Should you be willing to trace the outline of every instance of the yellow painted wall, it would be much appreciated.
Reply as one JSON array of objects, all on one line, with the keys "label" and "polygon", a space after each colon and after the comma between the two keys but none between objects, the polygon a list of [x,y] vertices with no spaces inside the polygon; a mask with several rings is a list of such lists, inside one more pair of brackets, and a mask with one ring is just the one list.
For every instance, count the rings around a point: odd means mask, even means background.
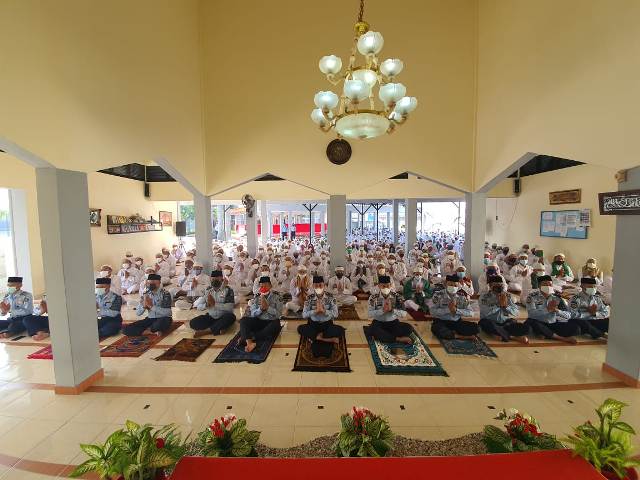
[{"label": "yellow painted wall", "polygon": [[[487,239],[517,250],[525,243],[542,248],[548,261],[556,253],[566,253],[568,262],[574,270],[583,265],[588,257],[595,257],[606,272],[611,271],[615,244],[615,216],[599,216],[597,193],[617,190],[617,184],[613,177],[615,170],[610,168],[590,165],[583,165],[522,178],[522,192],[520,197],[487,199]],[[540,211],[545,210],[568,210],[591,208],[592,224],[588,231],[588,238],[584,240],[543,237],[539,236],[540,220]],[[582,188],[582,204],[549,205],[548,196],[549,192],[577,188]]]},{"label": "yellow painted wall", "polygon": [[480,187],[527,152],[551,155],[614,168],[628,168],[639,164],[637,153],[640,149],[640,136],[636,133],[640,101],[638,82],[640,75],[640,3],[636,0],[480,0],[479,5],[478,121],[475,187]]},{"label": "yellow painted wall", "polygon": [[163,201],[167,200],[174,201],[193,201],[193,195],[178,182],[155,182],[150,184],[150,199],[154,201]]},{"label": "yellow painted wall", "polygon": [[198,0],[161,1],[151,0],[112,0],[105,2],[78,0],[41,1],[37,0],[8,0],[0,2],[0,137],[5,137],[58,167],[72,170],[89,171],[162,157],[169,159],[196,187],[203,189],[205,182],[202,143],[202,108],[200,92]]},{"label": "yellow painted wall", "polygon": [[470,189],[472,180],[473,131],[474,111],[475,0],[409,0],[393,3],[367,2],[364,18],[386,38],[381,58],[396,57],[405,61],[405,69],[397,79],[407,86],[407,93],[418,98],[419,106],[407,123],[392,135],[366,141],[352,141],[353,158],[344,166],[332,166],[325,157],[326,146],[336,135],[321,133],[309,118],[315,92],[332,88],[318,69],[318,60],[324,55],[335,53],[347,64],[358,3],[339,0],[316,2],[292,0],[252,1],[249,9],[245,2],[202,2],[207,170],[207,191],[211,195],[266,171],[332,193],[348,194],[407,170],[431,177],[463,189]]}]

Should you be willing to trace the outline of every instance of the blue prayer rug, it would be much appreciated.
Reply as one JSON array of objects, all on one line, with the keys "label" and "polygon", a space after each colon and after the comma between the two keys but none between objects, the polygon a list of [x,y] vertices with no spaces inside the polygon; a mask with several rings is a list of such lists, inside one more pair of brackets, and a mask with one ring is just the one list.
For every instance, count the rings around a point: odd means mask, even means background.
[{"label": "blue prayer rug", "polygon": [[446,339],[439,339],[447,354],[458,355],[462,355],[479,356],[493,358],[497,358],[497,354],[482,340],[477,337],[473,340],[461,339],[444,340]]},{"label": "blue prayer rug", "polygon": [[271,339],[270,338],[257,343],[256,347],[251,353],[245,352],[245,343],[241,340],[240,333],[236,334],[215,359],[212,363],[241,362],[245,362],[257,364],[264,362],[268,356],[275,341],[279,336],[282,326],[276,332]]},{"label": "blue prayer rug", "polygon": [[367,328],[363,326],[377,374],[417,375],[430,376],[449,376],[423,340],[414,329],[409,336],[413,340],[413,344],[393,343],[384,343],[376,340],[368,334]]}]

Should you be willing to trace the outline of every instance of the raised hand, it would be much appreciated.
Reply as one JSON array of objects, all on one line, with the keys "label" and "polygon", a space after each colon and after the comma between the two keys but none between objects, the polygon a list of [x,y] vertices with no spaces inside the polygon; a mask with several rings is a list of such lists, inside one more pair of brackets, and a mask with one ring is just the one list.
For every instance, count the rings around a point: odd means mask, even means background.
[{"label": "raised hand", "polygon": [[318,301],[316,305],[316,313],[321,314],[325,312],[325,309],[324,304],[322,301]]},{"label": "raised hand", "polygon": [[266,311],[268,308],[268,302],[266,298],[266,296],[262,295],[260,301],[260,307],[262,311]]},{"label": "raised hand", "polygon": [[144,303],[144,307],[148,309],[151,309],[153,306],[153,300],[150,296],[146,295],[145,296]]},{"label": "raised hand", "polygon": [[392,311],[393,309],[391,304],[389,300],[387,299],[386,298],[383,304],[383,312],[387,313]]},{"label": "raised hand", "polygon": [[212,294],[210,293],[209,292],[207,299],[207,303],[208,307],[214,307],[216,303],[214,298]]},{"label": "raised hand", "polygon": [[588,310],[590,314],[595,315],[597,312],[598,308],[597,304],[591,304],[590,306],[589,304]]},{"label": "raised hand", "polygon": [[455,314],[457,310],[457,306],[455,301],[450,301],[448,305],[449,310],[451,314]]},{"label": "raised hand", "polygon": [[554,312],[558,310],[558,305],[559,303],[555,300],[553,300],[547,304],[547,310],[550,312]]},{"label": "raised hand", "polygon": [[503,307],[507,307],[508,303],[507,294],[504,292],[500,294],[498,298],[499,300],[499,306],[505,308]]}]

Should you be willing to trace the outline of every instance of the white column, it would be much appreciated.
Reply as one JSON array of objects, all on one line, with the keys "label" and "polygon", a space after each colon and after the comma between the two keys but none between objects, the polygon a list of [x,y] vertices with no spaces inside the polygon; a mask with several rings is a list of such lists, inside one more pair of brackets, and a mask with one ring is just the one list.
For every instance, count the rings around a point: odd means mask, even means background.
[{"label": "white column", "polygon": [[258,242],[257,235],[257,213],[254,207],[254,211],[252,216],[246,215],[246,223],[247,245],[247,252],[250,257],[255,257],[257,253],[257,246]]},{"label": "white column", "polygon": [[315,224],[314,215],[315,215],[315,211],[311,211],[310,214],[310,240],[312,240],[315,236],[315,232],[314,228]]},{"label": "white column", "polygon": [[205,273],[210,271],[213,260],[212,255],[212,242],[213,238],[212,217],[212,206],[210,197],[196,192],[194,196],[195,237],[196,243],[196,255],[199,262],[203,264]]},{"label": "white column", "polygon": [[221,241],[225,240],[226,223],[225,206],[222,204],[217,205],[218,231],[217,229],[217,239]]},{"label": "white column", "polygon": [[39,294],[43,292],[33,292],[31,268],[30,249],[28,230],[28,209],[26,191],[19,189],[10,189],[9,194],[13,248],[15,257],[15,272],[12,265],[9,266],[8,276],[16,275],[24,277],[23,288],[27,291]]},{"label": "white column", "polygon": [[405,204],[405,251],[408,252],[415,242],[417,237],[416,235],[417,219],[417,199],[413,198],[414,199],[406,199]]},{"label": "white column", "polygon": [[398,243],[399,235],[399,208],[400,200],[394,198],[393,203],[393,243],[396,244]]},{"label": "white column", "polygon": [[[607,351],[604,370],[636,388],[640,387],[640,350],[637,346],[640,342],[640,329],[638,329],[638,298],[637,279],[640,268],[640,257],[638,253],[638,238],[640,238],[640,215],[617,215],[616,223],[615,250],[614,254],[615,280],[613,284],[611,318],[607,344]],[[618,189],[622,191],[640,189],[640,167],[636,167],[627,171],[627,181],[619,184]]]},{"label": "white column", "polygon": [[484,270],[483,265],[484,244],[486,232],[486,193],[465,193],[466,208],[465,213],[465,229],[464,258],[464,263],[474,282],[476,290],[478,289],[477,280]]},{"label": "white column", "polygon": [[103,377],[99,353],[94,286],[92,251],[90,229],[87,216],[89,205],[86,173],[52,168],[36,168],[36,180],[39,221],[52,346],[54,353],[54,369],[57,393],[79,393],[95,381]]},{"label": "white column", "polygon": [[337,266],[344,266],[345,262],[345,240],[346,218],[346,195],[331,195],[327,204],[328,222],[328,238],[331,249],[330,254],[330,258],[332,270]]},{"label": "white column", "polygon": [[268,240],[268,233],[267,210],[267,200],[260,200],[260,208],[261,230],[261,239],[262,245],[266,247],[266,244]]},{"label": "white column", "polygon": [[348,206],[346,209],[347,221],[347,230],[349,234],[352,232],[352,210],[351,206]]},{"label": "white column", "polygon": [[291,238],[291,233],[292,235],[291,228],[292,224],[293,226],[294,221],[293,216],[291,211],[289,211],[288,214],[287,219],[288,217],[288,228],[287,235],[290,240]]}]

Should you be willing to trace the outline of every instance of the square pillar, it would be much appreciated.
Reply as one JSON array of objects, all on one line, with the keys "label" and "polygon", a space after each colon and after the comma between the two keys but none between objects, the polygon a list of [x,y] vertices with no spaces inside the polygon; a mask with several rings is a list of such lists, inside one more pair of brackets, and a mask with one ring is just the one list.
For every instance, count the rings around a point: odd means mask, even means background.
[{"label": "square pillar", "polygon": [[417,199],[413,198],[414,199],[406,199],[405,204],[405,251],[408,252],[415,242],[417,238],[416,230],[417,228]]},{"label": "square pillar", "polygon": [[10,204],[12,237],[15,256],[15,272],[9,266],[8,276],[14,276],[16,275],[24,277],[23,286],[24,290],[31,292],[36,295],[43,292],[33,292],[33,286],[31,270],[30,248],[28,230],[28,209],[26,191],[19,189],[9,189],[9,198]]},{"label": "square pillar", "polygon": [[393,241],[394,245],[398,245],[399,233],[399,208],[400,200],[394,198],[393,203]]},{"label": "square pillar", "polygon": [[[640,269],[640,257],[637,252],[638,242],[640,235],[640,215],[618,215],[616,219],[616,230],[614,260],[615,272],[615,278],[612,291],[612,304],[605,362],[603,366],[604,371],[618,378],[633,387],[640,388],[640,350],[638,346],[640,339],[640,330],[638,326],[638,307],[637,276]],[[636,167],[627,171],[627,181],[619,184],[619,191],[640,189],[640,167]]]},{"label": "square pillar", "polygon": [[484,254],[484,244],[486,233],[486,193],[465,193],[465,200],[466,204],[465,215],[465,226],[464,263],[474,282],[475,289],[478,289],[477,281],[479,276],[483,274],[484,270],[483,258]]},{"label": "square pillar", "polygon": [[327,204],[328,226],[328,237],[330,248],[330,259],[332,272],[339,265],[344,266],[345,262],[345,241],[346,219],[346,195],[331,195]]},{"label": "square pillar", "polygon": [[217,239],[221,241],[225,240],[226,220],[225,209],[225,205],[219,204],[221,205],[217,205],[217,216],[218,220],[217,231]]},{"label": "square pillar", "polygon": [[262,245],[266,247],[266,243],[268,242],[269,237],[269,233],[267,207],[267,200],[260,200],[260,208],[261,230],[261,241]]},{"label": "square pillar", "polygon": [[312,210],[310,213],[310,241],[312,241],[315,237],[315,222],[314,215],[315,217],[315,212]]},{"label": "square pillar", "polygon": [[250,257],[255,257],[257,253],[257,246],[258,242],[257,233],[257,213],[254,208],[253,214],[250,218],[247,212],[246,217],[246,224],[247,246],[247,252]]},{"label": "square pillar", "polygon": [[54,353],[55,392],[62,394],[78,394],[103,377],[99,352],[96,308],[94,289],[93,264],[90,230],[87,214],[89,209],[87,179],[86,173],[52,168],[36,168],[36,181],[38,209],[52,348]]},{"label": "square pillar", "polygon": [[194,197],[195,238],[196,242],[196,255],[199,262],[203,264],[205,272],[209,273],[213,262],[212,247],[213,236],[212,211],[211,197],[197,193]]}]

